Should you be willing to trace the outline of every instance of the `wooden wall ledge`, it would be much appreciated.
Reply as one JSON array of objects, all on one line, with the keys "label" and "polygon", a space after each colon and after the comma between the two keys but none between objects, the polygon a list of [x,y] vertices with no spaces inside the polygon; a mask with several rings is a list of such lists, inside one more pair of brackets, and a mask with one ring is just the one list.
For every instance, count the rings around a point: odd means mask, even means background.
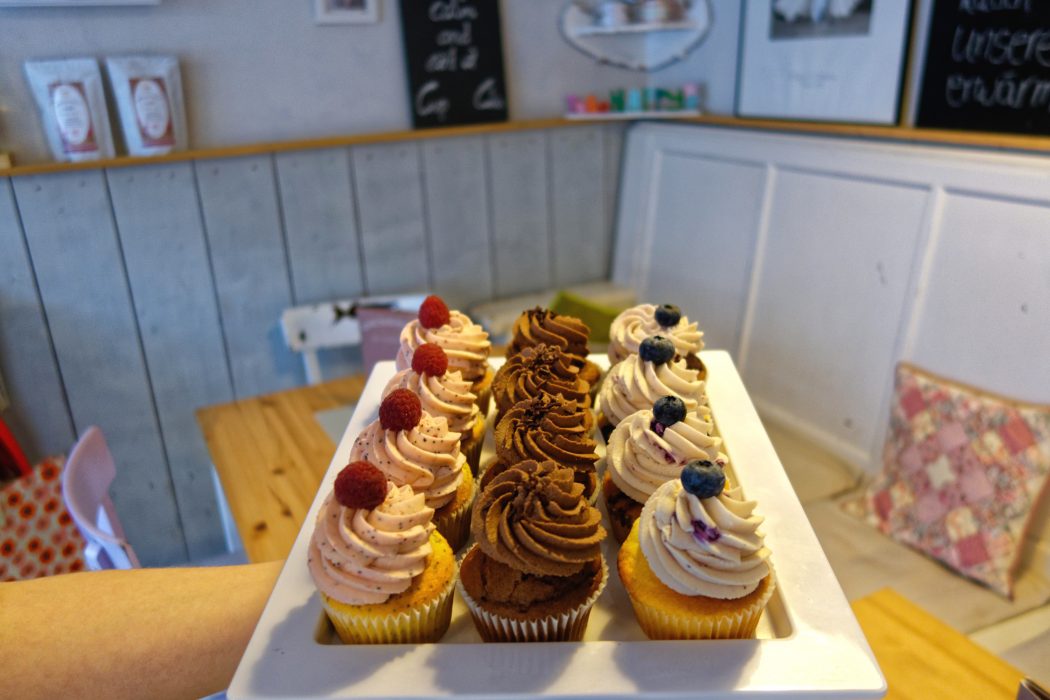
[{"label": "wooden wall ledge", "polygon": [[[155,157],[122,157],[74,163],[63,162],[34,164],[0,170],[0,176],[19,176],[104,168],[115,168],[192,160],[212,159],[357,145],[546,129],[607,122],[607,120],[568,120],[560,118],[550,118],[441,128],[384,132],[183,151]],[[1036,136],[939,130],[904,127],[739,118],[727,116],[707,115],[677,120],[682,123],[839,137],[867,138],[890,141],[1050,153],[1050,136]]]}]

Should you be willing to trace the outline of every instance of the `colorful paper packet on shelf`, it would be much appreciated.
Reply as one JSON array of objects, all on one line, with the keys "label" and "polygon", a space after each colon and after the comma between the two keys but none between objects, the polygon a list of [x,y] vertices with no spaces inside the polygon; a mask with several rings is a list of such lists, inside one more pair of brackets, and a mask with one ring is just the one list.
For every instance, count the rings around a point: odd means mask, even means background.
[{"label": "colorful paper packet on shelf", "polygon": [[570,94],[566,96],[566,109],[569,114],[651,112],[675,112],[682,111],[695,112],[699,111],[700,86],[695,83],[687,83],[679,87],[673,88],[646,87],[642,88],[619,88],[609,91],[607,95],[602,96],[592,93],[584,95]]}]

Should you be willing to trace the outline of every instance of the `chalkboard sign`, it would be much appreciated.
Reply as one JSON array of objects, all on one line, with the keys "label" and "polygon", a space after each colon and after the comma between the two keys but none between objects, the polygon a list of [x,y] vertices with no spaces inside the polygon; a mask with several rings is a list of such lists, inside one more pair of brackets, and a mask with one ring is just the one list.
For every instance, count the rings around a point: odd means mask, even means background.
[{"label": "chalkboard sign", "polygon": [[505,121],[508,113],[505,84],[498,0],[401,0],[400,4],[413,122],[416,128]]},{"label": "chalkboard sign", "polygon": [[917,120],[917,126],[969,130],[1050,134],[1050,0],[936,0],[932,16]]}]

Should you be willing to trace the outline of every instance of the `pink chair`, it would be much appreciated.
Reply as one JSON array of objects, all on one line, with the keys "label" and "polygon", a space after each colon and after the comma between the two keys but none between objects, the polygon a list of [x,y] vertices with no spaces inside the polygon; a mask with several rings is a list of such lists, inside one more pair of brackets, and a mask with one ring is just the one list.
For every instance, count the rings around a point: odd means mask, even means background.
[{"label": "pink chair", "polygon": [[63,499],[78,528],[87,542],[84,556],[89,570],[140,568],[139,560],[126,539],[108,492],[109,487],[116,475],[116,467],[102,432],[92,425],[81,437],[74,447],[66,463],[62,479]]}]

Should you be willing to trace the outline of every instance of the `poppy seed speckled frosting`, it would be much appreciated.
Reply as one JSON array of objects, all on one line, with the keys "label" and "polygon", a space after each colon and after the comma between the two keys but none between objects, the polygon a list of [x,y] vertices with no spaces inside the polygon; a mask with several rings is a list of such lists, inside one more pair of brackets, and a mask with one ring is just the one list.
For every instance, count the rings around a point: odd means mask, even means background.
[{"label": "poppy seed speckled frosting", "polygon": [[571,576],[601,557],[600,544],[606,535],[599,511],[585,500],[582,486],[575,482],[573,471],[549,461],[540,463],[530,460],[511,466],[490,483],[475,502],[472,519],[471,531],[482,552],[493,559],[514,569],[536,575]]},{"label": "poppy seed speckled frosting", "polygon": [[570,358],[556,347],[544,345],[526,348],[506,361],[497,373],[493,385],[493,393],[500,419],[515,403],[543,395],[558,396],[567,401],[575,401],[585,407],[590,407],[589,384],[579,377],[577,370],[571,365]]},{"label": "poppy seed speckled frosting", "polygon": [[459,311],[453,309],[450,313],[449,322],[437,328],[425,328],[417,318],[406,324],[400,335],[400,347],[396,357],[396,366],[398,370],[410,369],[412,362],[412,356],[416,348],[426,343],[433,343],[442,347],[448,357],[449,369],[453,371],[459,371],[464,379],[473,382],[482,379],[489,368],[488,362],[491,346],[486,330]]}]

